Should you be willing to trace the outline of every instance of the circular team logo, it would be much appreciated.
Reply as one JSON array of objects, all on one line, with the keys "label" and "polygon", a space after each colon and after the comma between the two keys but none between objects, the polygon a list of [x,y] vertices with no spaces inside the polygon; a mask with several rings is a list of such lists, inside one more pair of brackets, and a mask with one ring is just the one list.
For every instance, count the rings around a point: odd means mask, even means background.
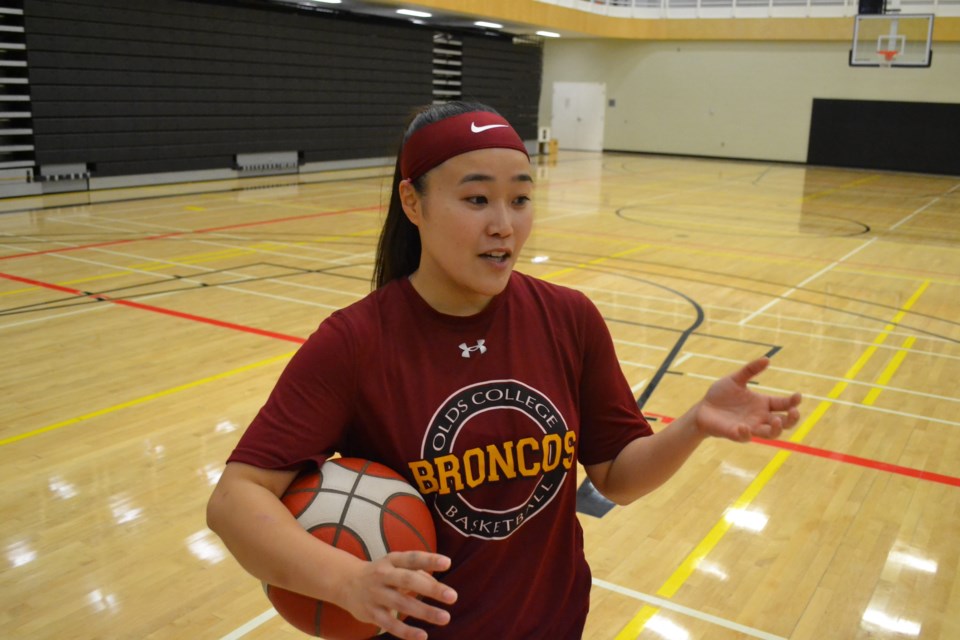
[{"label": "circular team logo", "polygon": [[409,465],[422,494],[435,494],[435,508],[443,520],[463,535],[489,539],[504,539],[545,508],[556,496],[576,458],[576,434],[568,429],[563,416],[546,396],[534,388],[515,380],[493,380],[466,387],[452,394],[438,409],[432,418],[422,444],[422,460]]}]

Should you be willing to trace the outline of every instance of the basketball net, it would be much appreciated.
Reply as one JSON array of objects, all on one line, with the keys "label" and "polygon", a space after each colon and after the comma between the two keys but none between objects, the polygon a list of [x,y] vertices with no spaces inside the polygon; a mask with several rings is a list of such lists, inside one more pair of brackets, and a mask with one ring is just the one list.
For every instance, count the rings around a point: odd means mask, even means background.
[{"label": "basketball net", "polygon": [[877,50],[879,65],[882,68],[890,68],[899,51],[895,50]]}]

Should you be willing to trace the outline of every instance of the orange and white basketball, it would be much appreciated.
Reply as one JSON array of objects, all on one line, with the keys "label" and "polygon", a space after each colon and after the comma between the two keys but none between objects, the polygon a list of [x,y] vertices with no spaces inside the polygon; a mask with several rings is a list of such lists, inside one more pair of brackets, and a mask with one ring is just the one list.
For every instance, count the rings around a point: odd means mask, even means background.
[{"label": "orange and white basketball", "polygon": [[[401,476],[384,465],[359,458],[340,458],[327,461],[319,470],[302,474],[294,480],[282,497],[282,501],[305,529],[318,539],[363,559],[375,560],[392,551],[422,550],[436,552],[436,532],[429,509],[418,492]],[[376,625],[360,622],[346,611],[335,605],[270,585],[264,587],[273,606],[282,617],[303,632],[330,640],[356,640],[377,635],[380,630]]]}]

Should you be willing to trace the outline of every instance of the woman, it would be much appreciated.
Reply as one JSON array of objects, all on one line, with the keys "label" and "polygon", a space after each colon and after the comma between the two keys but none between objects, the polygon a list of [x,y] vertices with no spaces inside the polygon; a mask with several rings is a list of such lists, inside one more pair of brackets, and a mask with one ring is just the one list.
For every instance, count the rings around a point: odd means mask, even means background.
[{"label": "woman", "polygon": [[[402,639],[445,638],[580,638],[587,613],[591,581],[576,513],[576,462],[580,462],[600,493],[625,505],[665,482],[707,436],[746,441],[753,435],[774,438],[797,422],[800,397],[772,398],[748,391],[745,383],[768,365],[762,358],[714,384],[701,401],[655,436],[640,412],[618,364],[611,338],[598,311],[581,293],[512,271],[531,229],[533,179],[525,146],[507,121],[483,104],[448,103],[425,108],[411,121],[399,153],[390,206],[378,250],[372,294],[326,319],[289,363],[268,400],[233,453],[208,506],[208,522],[248,572],[269,583],[334,603]],[[278,500],[298,471],[335,453],[376,460],[404,474],[431,506],[437,527],[439,553],[395,553],[373,562],[361,561],[306,534]],[[391,611],[409,616],[401,622]]]}]

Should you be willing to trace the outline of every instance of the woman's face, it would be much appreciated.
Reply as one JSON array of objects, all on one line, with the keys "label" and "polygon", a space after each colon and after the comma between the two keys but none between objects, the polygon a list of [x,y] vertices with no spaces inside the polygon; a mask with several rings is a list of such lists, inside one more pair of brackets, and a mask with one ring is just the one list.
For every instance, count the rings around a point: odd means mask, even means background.
[{"label": "woman's face", "polygon": [[519,150],[492,148],[468,152],[449,159],[426,174],[424,195],[417,194],[409,182],[401,182],[400,195],[406,214],[419,230],[422,248],[419,269],[410,277],[415,289],[435,310],[452,315],[471,315],[480,311],[506,287],[518,256],[531,231],[533,210],[531,198],[533,188],[529,160]]}]

